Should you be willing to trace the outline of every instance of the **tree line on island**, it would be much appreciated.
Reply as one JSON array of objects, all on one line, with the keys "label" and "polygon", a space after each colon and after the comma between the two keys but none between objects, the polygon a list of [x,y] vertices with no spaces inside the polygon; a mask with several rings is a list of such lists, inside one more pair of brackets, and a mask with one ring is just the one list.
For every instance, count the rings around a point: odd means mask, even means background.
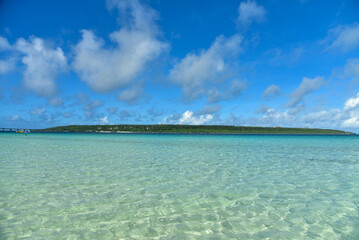
[{"label": "tree line on island", "polygon": [[77,125],[61,126],[36,130],[32,130],[36,132],[103,132],[124,133],[128,132],[135,133],[185,133],[208,134],[278,134],[354,134],[352,133],[338,130],[328,129],[300,128],[267,127],[232,126],[226,125],[172,125],[168,124],[148,125],[134,125],[122,124],[120,125]]}]

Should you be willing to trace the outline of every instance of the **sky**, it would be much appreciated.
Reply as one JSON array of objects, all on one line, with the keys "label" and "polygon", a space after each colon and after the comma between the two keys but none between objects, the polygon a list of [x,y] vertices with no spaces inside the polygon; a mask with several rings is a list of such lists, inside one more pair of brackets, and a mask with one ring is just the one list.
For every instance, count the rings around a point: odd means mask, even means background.
[{"label": "sky", "polygon": [[266,0],[224,1],[210,0],[182,1],[145,0],[72,1],[67,0],[0,0],[0,127],[13,128],[42,128],[67,125],[114,124],[193,124],[327,128],[359,132],[359,2],[355,0]]}]

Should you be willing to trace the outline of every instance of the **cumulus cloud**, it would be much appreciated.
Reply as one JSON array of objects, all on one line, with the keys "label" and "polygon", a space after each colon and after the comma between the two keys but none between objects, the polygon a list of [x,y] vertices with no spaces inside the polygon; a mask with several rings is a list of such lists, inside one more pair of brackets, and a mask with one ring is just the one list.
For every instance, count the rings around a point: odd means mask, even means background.
[{"label": "cumulus cloud", "polygon": [[99,119],[100,123],[103,124],[108,124],[109,123],[108,116],[104,116],[104,117]]},{"label": "cumulus cloud", "polygon": [[67,60],[64,53],[60,47],[52,48],[47,42],[40,38],[32,36],[28,41],[23,38],[19,38],[14,45],[11,45],[6,38],[0,36],[0,52],[7,52],[8,59],[0,59],[0,74],[5,74],[15,69],[15,67],[19,58],[25,66],[25,70],[23,73],[23,84],[26,88],[40,96],[49,97],[55,94],[56,90],[56,79],[58,75],[66,70],[67,66]]},{"label": "cumulus cloud", "polygon": [[70,111],[66,112],[65,111],[62,115],[64,116],[62,117],[68,118],[72,116],[72,112]]},{"label": "cumulus cloud", "polygon": [[238,16],[237,23],[243,26],[247,26],[254,22],[260,23],[264,21],[265,19],[266,11],[263,6],[258,5],[255,1],[248,0],[240,3],[238,10]]},{"label": "cumulus cloud", "polygon": [[214,87],[213,88],[209,90],[206,92],[207,100],[209,103],[213,103],[217,102],[221,99],[222,95],[222,93],[217,89],[219,88]]},{"label": "cumulus cloud", "polygon": [[202,115],[198,116],[194,116],[194,113],[190,111],[187,110],[186,112],[181,115],[183,116],[179,119],[179,123],[181,124],[198,125],[204,124],[212,120],[213,119],[213,115],[209,114]]},{"label": "cumulus cloud", "polygon": [[289,66],[293,66],[297,64],[302,57],[305,51],[304,47],[300,46],[292,46],[292,47],[288,49],[284,48],[274,48],[267,50],[264,54],[264,55],[269,57],[268,62],[268,63],[272,64],[276,66],[284,66],[282,65]]},{"label": "cumulus cloud", "polygon": [[118,31],[111,33],[110,39],[115,45],[115,47],[106,46],[104,40],[95,36],[93,32],[89,30],[82,30],[82,39],[75,47],[75,58],[73,63],[75,70],[86,83],[95,91],[104,93],[116,89],[120,89],[125,87],[134,81],[139,74],[143,71],[148,64],[168,48],[168,44],[158,39],[160,34],[155,23],[156,15],[154,10],[141,4],[136,0],[132,1],[128,0],[118,0],[116,1],[109,1],[109,7],[116,7],[119,11],[121,16],[126,16],[131,21],[123,23],[123,27]]},{"label": "cumulus cloud", "polygon": [[336,50],[340,51],[345,52],[352,50],[358,47],[359,45],[359,23],[352,24],[354,25],[339,26],[330,30],[326,39],[325,42],[329,42],[329,47],[328,45],[327,50]]},{"label": "cumulus cloud", "polygon": [[264,92],[263,91],[262,98],[269,98],[277,96],[282,94],[280,87],[277,86],[277,85],[271,84],[273,85],[268,86]]},{"label": "cumulus cloud", "polygon": [[170,124],[174,124],[179,122],[177,121],[181,118],[181,114],[177,113],[173,114],[168,117],[164,117],[163,121],[159,123]]},{"label": "cumulus cloud", "polygon": [[270,107],[263,105],[262,104],[256,112],[257,113],[267,113],[270,108]]},{"label": "cumulus cloud", "polygon": [[17,114],[15,114],[10,117],[6,118],[7,121],[9,121],[13,122],[22,120],[20,116]]},{"label": "cumulus cloud", "polygon": [[119,115],[122,120],[125,120],[136,116],[136,113],[125,110],[121,110],[123,111],[120,111]]},{"label": "cumulus cloud", "polygon": [[296,89],[289,95],[290,99],[289,103],[286,105],[289,107],[294,107],[298,105],[304,98],[305,96],[318,89],[324,84],[324,80],[323,78],[318,76],[318,77],[312,79],[304,77],[299,87]]},{"label": "cumulus cloud", "polygon": [[140,84],[136,84],[131,87],[125,90],[121,91],[118,95],[118,100],[126,102],[130,104],[133,104],[137,102],[143,95],[144,90],[142,85]]},{"label": "cumulus cloud", "polygon": [[195,111],[194,114],[196,116],[211,114],[217,113],[221,108],[221,106],[217,104],[218,105],[206,105],[201,109],[203,110]]},{"label": "cumulus cloud", "polygon": [[283,111],[285,112],[280,112],[274,109],[270,108],[266,114],[259,120],[264,126],[266,122],[271,124],[267,126],[299,127],[324,128],[340,128],[341,124],[345,117],[345,113],[339,109],[335,109],[325,110],[317,112],[314,112],[302,115],[290,115],[289,110]]},{"label": "cumulus cloud", "polygon": [[[6,74],[11,71],[14,70],[16,61],[16,58],[13,56],[8,57],[7,55],[7,59],[0,59],[0,74]],[[15,51],[14,47],[10,45],[7,39],[1,36],[0,37],[0,52],[2,53],[9,52],[13,52]],[[4,57],[6,56],[1,56]]]},{"label": "cumulus cloud", "polygon": [[73,97],[75,100],[74,105],[81,105],[87,103],[89,101],[89,97],[88,94],[81,92],[78,93],[74,96]]},{"label": "cumulus cloud", "polygon": [[22,54],[22,62],[26,67],[24,74],[23,81],[25,87],[31,90],[40,96],[49,96],[53,95],[56,91],[56,78],[59,73],[65,71],[67,64],[67,60],[61,48],[57,47],[55,50],[46,45],[44,41],[41,38],[33,37],[28,41],[22,38],[18,39],[15,46],[16,50]]},{"label": "cumulus cloud", "polygon": [[169,117],[165,117],[162,122],[162,123],[167,124],[181,124],[196,125],[200,125],[205,124],[209,122],[213,119],[213,115],[209,114],[196,115],[194,112],[190,111],[187,110],[187,111],[182,114],[183,115],[178,114],[174,114]]},{"label": "cumulus cloud", "polygon": [[[347,99],[342,108],[334,108],[323,110],[310,112],[304,111],[304,104],[299,104],[292,108],[288,108],[282,111],[275,109],[275,108],[263,105],[256,111],[257,116],[248,118],[241,116],[237,116],[233,113],[229,113],[229,116],[220,120],[219,123],[231,125],[278,127],[300,127],[319,128],[342,129],[359,129],[359,92],[355,96]],[[177,124],[181,123],[188,124],[196,124],[215,123],[216,119],[214,114],[206,114],[205,111],[197,111],[195,112],[187,111],[183,114],[174,114],[169,117],[165,117],[162,122],[168,124]]]},{"label": "cumulus cloud", "polygon": [[[192,53],[188,54],[182,59],[171,69],[169,77],[172,82],[182,87],[186,99],[190,101],[198,98],[204,95],[212,99],[216,99],[216,95],[219,90],[211,86],[223,80],[223,77],[227,72],[229,66],[226,60],[236,55],[240,50],[240,44],[243,38],[239,35],[235,35],[229,38],[226,38],[222,35],[216,38],[216,39],[209,49],[200,51],[198,54]],[[206,88],[211,90],[207,91],[206,92]]]},{"label": "cumulus cloud", "polygon": [[215,103],[221,100],[227,100],[238,97],[243,91],[247,86],[246,81],[242,81],[238,80],[235,79],[230,82],[227,87],[224,85],[221,90],[216,87],[214,87],[206,92],[207,101],[210,103]]},{"label": "cumulus cloud", "polygon": [[359,92],[356,96],[351,98],[347,99],[344,105],[344,109],[346,110],[353,109],[359,107]]},{"label": "cumulus cloud", "polygon": [[[265,106],[261,106],[257,112],[262,114],[260,117],[244,119],[240,119],[241,124],[256,126],[266,126],[297,127],[327,128],[338,128],[336,129],[345,128],[359,128],[359,92],[357,95],[346,100],[342,109],[334,108],[306,113],[303,112],[303,105],[299,105],[294,108],[289,108],[282,112],[270,107]],[[236,118],[231,118],[226,120],[227,123],[232,124],[236,124],[240,121]]]},{"label": "cumulus cloud", "polygon": [[100,106],[102,106],[103,103],[102,102],[98,100],[93,100],[95,101],[92,101],[88,103],[83,106],[83,109],[87,111],[91,111]]},{"label": "cumulus cloud", "polygon": [[[243,125],[252,126],[275,127],[314,127],[312,126],[319,127],[317,122],[309,122],[311,121],[304,122],[303,117],[297,113],[292,113],[290,108],[283,111],[279,111],[274,108],[266,106],[261,106],[256,112],[261,115],[259,117],[245,118],[239,118],[231,116],[229,120],[227,120],[228,124],[236,124],[240,123]],[[337,128],[340,124],[340,123],[336,125]]]},{"label": "cumulus cloud", "polygon": [[228,92],[224,93],[226,94],[226,97],[224,97],[228,99],[233,98],[239,96],[242,92],[247,86],[246,81],[234,80],[233,80],[230,85]]},{"label": "cumulus cloud", "polygon": [[118,110],[118,108],[116,107],[111,107],[107,108],[108,113],[111,114],[115,114]]},{"label": "cumulus cloud", "polygon": [[88,103],[83,106],[83,110],[85,111],[85,115],[87,118],[91,118],[94,117],[97,108],[103,105],[103,103],[102,102],[98,100],[93,100],[95,101],[92,101]]},{"label": "cumulus cloud", "polygon": [[351,59],[347,60],[347,62],[344,68],[344,76],[347,77],[351,77],[355,80],[359,80],[359,60],[358,58],[356,59]]},{"label": "cumulus cloud", "polygon": [[146,115],[149,120],[152,121],[158,120],[158,117],[162,116],[164,113],[164,111],[159,109],[156,109],[153,107],[147,110],[147,114]]},{"label": "cumulus cloud", "polygon": [[30,110],[30,114],[33,115],[41,115],[45,113],[46,109],[45,107],[40,107],[38,108],[34,108]]},{"label": "cumulus cloud", "polygon": [[304,123],[308,123],[311,124],[315,123],[315,125],[323,125],[323,123],[327,123],[324,125],[329,126],[335,121],[338,122],[338,120],[341,121],[343,120],[343,112],[339,109],[329,109],[331,110],[326,110],[315,112],[309,113],[303,116],[302,120]]},{"label": "cumulus cloud", "polygon": [[347,128],[359,128],[359,118],[357,117],[351,117],[351,118],[344,120],[342,124],[342,127]]},{"label": "cumulus cloud", "polygon": [[54,106],[62,106],[64,104],[62,98],[57,96],[54,96],[56,97],[51,97],[53,98],[49,99],[49,104],[53,105]]},{"label": "cumulus cloud", "polygon": [[356,93],[358,94],[354,97],[347,99],[344,105],[344,109],[348,115],[346,119],[343,121],[342,126],[343,127],[359,128],[359,93]]},{"label": "cumulus cloud", "polygon": [[15,58],[8,58],[10,59],[2,60],[0,58],[0,74],[6,74],[11,71],[14,70],[15,66]]},{"label": "cumulus cloud", "polygon": [[0,37],[0,51],[3,51],[12,50],[13,47],[10,45],[7,39],[1,36]]}]

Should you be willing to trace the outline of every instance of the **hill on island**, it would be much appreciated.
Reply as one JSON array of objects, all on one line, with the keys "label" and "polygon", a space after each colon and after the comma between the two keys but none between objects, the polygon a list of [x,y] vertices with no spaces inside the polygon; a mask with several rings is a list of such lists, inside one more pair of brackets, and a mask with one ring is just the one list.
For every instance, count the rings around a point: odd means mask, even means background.
[{"label": "hill on island", "polygon": [[94,132],[117,133],[184,133],[207,134],[334,134],[345,135],[352,134],[354,133],[337,130],[329,129],[295,128],[271,127],[259,127],[239,126],[217,125],[170,125],[166,124],[150,125],[130,125],[125,124],[121,125],[77,125],[61,126],[37,130],[35,132]]}]

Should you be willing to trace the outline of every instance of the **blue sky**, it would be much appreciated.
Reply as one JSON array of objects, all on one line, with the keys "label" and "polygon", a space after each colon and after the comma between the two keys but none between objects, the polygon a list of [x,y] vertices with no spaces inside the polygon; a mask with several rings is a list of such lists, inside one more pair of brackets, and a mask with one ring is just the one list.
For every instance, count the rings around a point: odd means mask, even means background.
[{"label": "blue sky", "polygon": [[216,124],[254,126],[310,127],[342,129],[359,132],[359,2],[354,0],[337,1],[311,0],[224,1],[138,1],[134,0],[84,1],[6,0],[0,2],[0,127],[42,128],[70,124]]}]

